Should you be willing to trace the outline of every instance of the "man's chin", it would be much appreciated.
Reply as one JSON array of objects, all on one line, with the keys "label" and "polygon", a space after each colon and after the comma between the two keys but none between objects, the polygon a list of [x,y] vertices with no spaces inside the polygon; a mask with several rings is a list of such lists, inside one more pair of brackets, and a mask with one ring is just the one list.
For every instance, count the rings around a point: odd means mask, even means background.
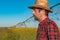
[{"label": "man's chin", "polygon": [[37,18],[33,18],[37,21],[39,20]]}]

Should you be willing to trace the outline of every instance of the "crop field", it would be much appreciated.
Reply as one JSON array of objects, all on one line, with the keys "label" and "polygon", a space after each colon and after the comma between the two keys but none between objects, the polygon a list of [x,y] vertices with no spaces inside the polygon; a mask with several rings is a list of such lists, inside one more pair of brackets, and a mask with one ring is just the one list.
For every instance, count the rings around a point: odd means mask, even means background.
[{"label": "crop field", "polygon": [[[37,28],[0,28],[0,40],[36,40],[36,36]],[[59,30],[60,30],[60,29],[59,28]]]}]

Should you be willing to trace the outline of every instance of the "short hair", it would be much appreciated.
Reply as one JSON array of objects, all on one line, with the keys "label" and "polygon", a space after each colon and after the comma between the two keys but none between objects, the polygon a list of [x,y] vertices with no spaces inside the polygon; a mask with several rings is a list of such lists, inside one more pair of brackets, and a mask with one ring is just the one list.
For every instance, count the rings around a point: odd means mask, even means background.
[{"label": "short hair", "polygon": [[46,17],[47,15],[48,17],[49,11],[45,10]]}]

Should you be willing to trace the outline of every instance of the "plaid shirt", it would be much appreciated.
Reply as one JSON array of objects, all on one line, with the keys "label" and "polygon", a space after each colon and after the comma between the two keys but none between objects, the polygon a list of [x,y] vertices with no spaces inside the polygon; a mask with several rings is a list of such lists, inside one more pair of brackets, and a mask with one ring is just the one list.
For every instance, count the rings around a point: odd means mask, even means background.
[{"label": "plaid shirt", "polygon": [[46,18],[46,19],[41,22],[40,22],[38,27],[36,40],[60,40],[58,27],[54,21],[52,21],[48,18]]}]

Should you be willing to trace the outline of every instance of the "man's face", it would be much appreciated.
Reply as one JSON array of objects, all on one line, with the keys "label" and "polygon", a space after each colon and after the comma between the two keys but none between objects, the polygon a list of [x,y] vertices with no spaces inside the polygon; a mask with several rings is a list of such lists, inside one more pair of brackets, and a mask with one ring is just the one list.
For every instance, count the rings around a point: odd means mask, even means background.
[{"label": "man's face", "polygon": [[37,20],[41,20],[42,16],[43,15],[44,15],[45,10],[41,9],[33,9],[32,13],[36,21]]}]

